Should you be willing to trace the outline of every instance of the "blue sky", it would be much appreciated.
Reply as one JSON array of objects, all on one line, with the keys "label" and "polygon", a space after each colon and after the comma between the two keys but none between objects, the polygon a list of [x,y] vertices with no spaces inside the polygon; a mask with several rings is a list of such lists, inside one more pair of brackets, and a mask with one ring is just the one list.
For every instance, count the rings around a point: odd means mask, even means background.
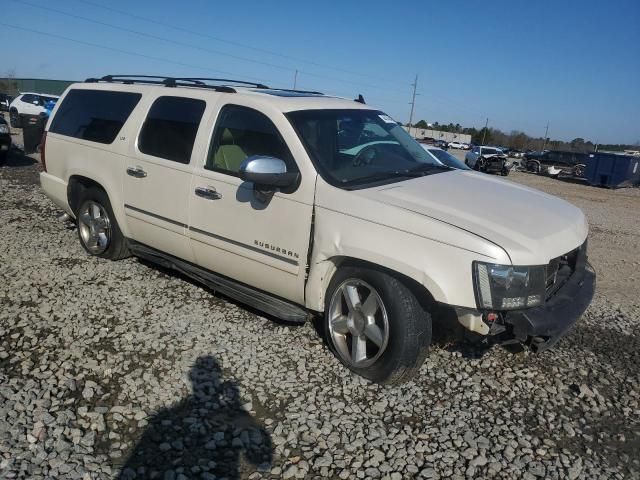
[{"label": "blue sky", "polygon": [[[109,0],[0,0],[3,12],[0,21],[0,75],[11,69],[20,77],[79,79],[111,73],[223,76],[262,81],[273,86],[292,87],[295,69],[299,69],[297,88],[315,89],[352,98],[361,92],[369,104],[377,106],[401,122],[408,121],[412,79],[419,74],[415,119],[482,127],[487,116],[490,124],[505,131],[522,130],[533,136],[542,136],[548,120],[551,137],[570,140],[578,136],[602,143],[632,143],[640,140],[640,0],[594,1],[459,1],[423,2],[371,1],[278,2],[184,0],[180,2],[159,0]],[[158,22],[154,23],[113,11],[120,10]],[[37,6],[77,16],[63,15]],[[17,30],[10,25],[33,31]]]}]

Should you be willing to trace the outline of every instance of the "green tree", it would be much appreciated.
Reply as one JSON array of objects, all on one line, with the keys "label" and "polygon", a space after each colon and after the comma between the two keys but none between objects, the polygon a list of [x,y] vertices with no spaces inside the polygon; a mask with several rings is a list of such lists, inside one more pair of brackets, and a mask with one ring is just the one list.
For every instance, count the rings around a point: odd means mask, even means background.
[{"label": "green tree", "polygon": [[419,120],[415,125],[416,128],[426,129],[429,128],[427,122],[424,120]]}]

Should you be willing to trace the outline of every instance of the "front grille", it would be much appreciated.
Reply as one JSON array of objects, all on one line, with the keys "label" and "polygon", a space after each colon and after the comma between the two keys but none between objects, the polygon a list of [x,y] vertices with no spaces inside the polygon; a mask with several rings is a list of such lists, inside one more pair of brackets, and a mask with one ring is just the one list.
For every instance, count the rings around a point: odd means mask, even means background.
[{"label": "front grille", "polygon": [[565,254],[551,260],[546,267],[546,288],[545,295],[547,300],[551,298],[574,273],[578,264],[578,259],[580,254],[583,249],[586,249],[586,242],[584,245]]}]

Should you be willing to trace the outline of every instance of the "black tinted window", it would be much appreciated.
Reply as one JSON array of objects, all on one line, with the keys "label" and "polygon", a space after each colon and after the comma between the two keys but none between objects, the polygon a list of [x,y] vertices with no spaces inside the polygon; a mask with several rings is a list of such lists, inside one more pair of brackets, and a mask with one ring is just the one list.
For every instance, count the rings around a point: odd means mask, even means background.
[{"label": "black tinted window", "polygon": [[142,153],[186,164],[189,163],[198,128],[206,106],[204,101],[190,98],[165,96],[158,98],[153,104],[142,128],[137,146]]},{"label": "black tinted window", "polygon": [[104,144],[109,144],[113,142],[131,113],[141,98],[141,94],[125,92],[90,90],[72,90],[67,94],[54,117],[50,128],[51,132],[72,137]]},{"label": "black tinted window", "polygon": [[278,158],[284,161],[290,171],[297,171],[297,167],[287,146],[276,127],[268,117],[258,111],[245,107],[233,105],[227,105],[222,109],[217,122],[205,168],[232,174],[236,174],[239,170],[240,165],[247,157],[257,155],[268,156]]}]

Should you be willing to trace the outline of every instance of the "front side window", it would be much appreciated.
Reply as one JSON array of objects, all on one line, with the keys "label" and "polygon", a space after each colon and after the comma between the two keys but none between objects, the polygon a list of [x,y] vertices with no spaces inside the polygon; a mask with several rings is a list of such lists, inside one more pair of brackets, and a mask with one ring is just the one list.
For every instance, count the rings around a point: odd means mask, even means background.
[{"label": "front side window", "polygon": [[286,163],[288,171],[298,171],[288,147],[273,122],[266,115],[247,107],[235,105],[227,105],[221,110],[212,139],[210,148],[205,167],[206,169],[226,173],[237,176],[241,164],[246,158],[257,155],[274,157],[282,160]]},{"label": "front side window", "polygon": [[449,170],[425,151],[404,129],[388,116],[379,111],[356,109],[338,109],[334,110],[309,110],[290,112],[287,116],[301,139],[320,174],[330,183],[336,186],[347,188],[362,188],[374,182],[385,182],[396,181],[423,174]]},{"label": "front side window", "polygon": [[74,89],[67,94],[52,121],[50,132],[89,141],[105,144],[112,144],[122,127],[141,98],[141,94],[137,93],[79,89]]},{"label": "front side window", "polygon": [[198,129],[207,103],[202,100],[182,97],[164,96],[155,100],[142,127],[138,140],[138,149],[145,154],[185,164],[189,163]]}]

